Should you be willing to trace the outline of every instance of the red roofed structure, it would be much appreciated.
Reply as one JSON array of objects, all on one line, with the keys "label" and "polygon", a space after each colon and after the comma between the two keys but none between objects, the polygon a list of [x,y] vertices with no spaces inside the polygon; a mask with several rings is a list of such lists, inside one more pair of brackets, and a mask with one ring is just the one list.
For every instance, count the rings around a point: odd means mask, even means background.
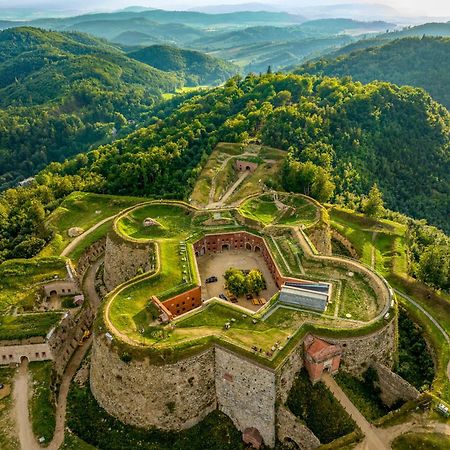
[{"label": "red roofed structure", "polygon": [[310,335],[306,337],[304,342],[305,352],[305,365],[311,380],[313,384],[320,380],[324,370],[334,375],[338,370],[342,353],[342,349],[339,345],[331,344],[323,340]]}]

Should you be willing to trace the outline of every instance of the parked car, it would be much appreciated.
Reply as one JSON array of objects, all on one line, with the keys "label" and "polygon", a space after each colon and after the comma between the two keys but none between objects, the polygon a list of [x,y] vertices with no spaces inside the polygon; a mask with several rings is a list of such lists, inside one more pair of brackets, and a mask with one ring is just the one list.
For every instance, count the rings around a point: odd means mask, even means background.
[{"label": "parked car", "polygon": [[219,293],[219,298],[225,301],[228,301],[228,299],[225,294],[221,293],[220,295]]},{"label": "parked car", "polygon": [[0,389],[3,389],[4,388],[4,384],[0,383]]},{"label": "parked car", "polygon": [[219,281],[217,280],[219,279],[215,276],[211,276],[207,278],[206,279],[206,283],[211,283]]}]

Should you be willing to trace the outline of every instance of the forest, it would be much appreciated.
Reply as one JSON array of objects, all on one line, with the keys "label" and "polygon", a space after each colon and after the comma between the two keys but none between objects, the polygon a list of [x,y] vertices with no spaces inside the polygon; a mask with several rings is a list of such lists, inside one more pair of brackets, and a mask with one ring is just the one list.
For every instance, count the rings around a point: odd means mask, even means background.
[{"label": "forest", "polygon": [[422,90],[376,82],[364,86],[345,78],[340,80],[306,75],[265,74],[260,76],[234,77],[222,87],[178,97],[156,106],[152,113],[151,124],[132,133],[127,137],[65,161],[52,163],[37,176],[34,185],[23,189],[9,189],[0,199],[0,259],[30,256],[38,251],[50,237],[42,227],[42,219],[66,195],[75,190],[86,190],[105,193],[181,198],[188,197],[206,159],[218,142],[259,142],[286,150],[287,188],[352,207],[358,206],[376,182],[382,194],[386,207],[429,222],[448,232],[449,188],[449,135],[450,113]]},{"label": "forest", "polygon": [[392,41],[380,40],[368,41],[374,45],[361,49],[354,48],[366,44],[364,40],[340,50],[347,52],[340,56],[323,58],[318,61],[308,63],[297,69],[295,73],[308,73],[332,76],[350,76],[355,80],[367,83],[376,80],[388,81],[400,85],[410,85],[424,88],[434,99],[450,109],[450,93],[448,88],[450,68],[450,37],[423,37],[419,38],[414,37],[399,39]]},{"label": "forest", "polygon": [[33,175],[53,161],[62,161],[66,158],[106,143],[129,133],[146,121],[154,105],[163,100],[163,94],[173,93],[184,85],[213,84],[221,83],[238,71],[233,65],[197,52],[185,54],[170,47],[155,48],[151,55],[155,61],[165,59],[168,54],[172,54],[173,66],[161,70],[138,61],[142,55],[149,56],[145,49],[132,57],[106,41],[78,33],[62,33],[24,27],[0,32],[0,190],[15,186],[18,181]]}]

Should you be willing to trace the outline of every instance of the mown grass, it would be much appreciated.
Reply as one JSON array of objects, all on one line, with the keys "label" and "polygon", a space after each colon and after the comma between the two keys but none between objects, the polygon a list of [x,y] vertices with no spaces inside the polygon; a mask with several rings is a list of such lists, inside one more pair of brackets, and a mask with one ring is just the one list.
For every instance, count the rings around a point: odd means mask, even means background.
[{"label": "mown grass", "polygon": [[273,196],[265,195],[256,198],[252,198],[247,200],[240,206],[239,211],[243,216],[256,220],[266,225],[272,224],[275,220],[278,214],[278,209],[275,204],[272,197]]},{"label": "mown grass", "polygon": [[12,307],[18,307],[18,312],[27,311],[31,311],[35,305],[37,289],[35,285],[44,281],[56,278],[64,279],[67,275],[64,258],[54,257],[49,258],[37,258],[26,260],[23,259],[6,261],[0,265],[0,313],[3,313]]},{"label": "mown grass", "polygon": [[52,362],[46,361],[44,362],[31,362],[29,366],[32,382],[32,395],[30,405],[31,417],[33,432],[36,437],[45,439],[44,443],[49,443],[53,436],[56,422],[55,411],[55,404],[53,394],[51,388]]},{"label": "mown grass", "polygon": [[0,383],[4,384],[4,388],[0,392],[0,448],[3,450],[18,450],[20,447],[14,422],[12,386],[15,374],[15,369],[7,367],[0,366]]},{"label": "mown grass", "polygon": [[74,192],[65,198],[59,207],[51,214],[47,220],[47,226],[54,230],[54,237],[46,247],[40,252],[39,256],[55,256],[60,254],[73,238],[68,237],[68,230],[73,227],[79,227],[85,231],[107,217],[115,215],[127,207],[140,203],[146,200],[145,198],[120,196],[98,194],[83,192]]},{"label": "mown grass", "polygon": [[419,433],[411,432],[397,437],[392,443],[392,450],[448,450],[450,447],[449,436],[444,434],[436,433]]}]

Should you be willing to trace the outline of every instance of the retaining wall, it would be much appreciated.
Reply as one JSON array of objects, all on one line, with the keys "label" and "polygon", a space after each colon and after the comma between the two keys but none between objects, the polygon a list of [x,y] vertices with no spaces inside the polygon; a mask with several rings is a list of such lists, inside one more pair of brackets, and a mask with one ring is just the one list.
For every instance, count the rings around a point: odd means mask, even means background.
[{"label": "retaining wall", "polygon": [[135,277],[140,273],[144,273],[150,271],[155,257],[155,243],[142,243],[126,240],[117,235],[114,230],[109,232],[106,239],[104,269],[104,283],[109,292],[119,285]]}]

